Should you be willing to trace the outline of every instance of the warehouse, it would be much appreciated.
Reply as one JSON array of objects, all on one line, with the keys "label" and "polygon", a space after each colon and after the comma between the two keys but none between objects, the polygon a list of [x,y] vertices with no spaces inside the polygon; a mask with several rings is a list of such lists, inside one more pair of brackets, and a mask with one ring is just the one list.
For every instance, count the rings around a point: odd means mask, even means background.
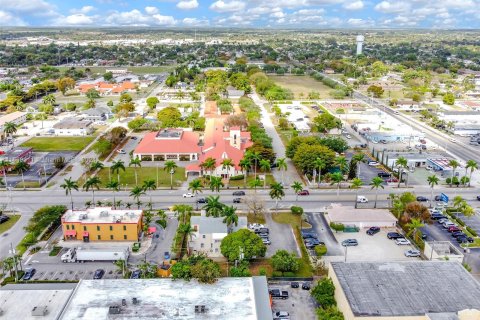
[{"label": "warehouse", "polygon": [[389,210],[383,209],[357,209],[353,207],[343,205],[336,203],[332,203],[331,205],[325,208],[324,212],[328,223],[340,223],[346,226],[361,228],[365,228],[373,226],[382,227],[393,227],[396,225],[397,219],[391,214]]}]

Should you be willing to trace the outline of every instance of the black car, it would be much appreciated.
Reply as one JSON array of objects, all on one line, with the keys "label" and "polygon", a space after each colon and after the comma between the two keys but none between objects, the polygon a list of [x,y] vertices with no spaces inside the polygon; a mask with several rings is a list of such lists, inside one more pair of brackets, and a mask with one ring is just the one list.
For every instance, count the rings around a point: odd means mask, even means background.
[{"label": "black car", "polygon": [[314,238],[316,239],[317,238],[317,234],[312,232],[313,233],[302,232],[302,237],[303,239]]},{"label": "black car", "polygon": [[28,268],[30,269],[26,269],[26,271],[23,277],[23,280],[27,281],[31,279],[35,273],[36,271],[36,269],[34,268]]},{"label": "black car", "polygon": [[297,282],[291,282],[291,288],[299,288],[299,283]]},{"label": "black car", "polygon": [[387,172],[381,172],[377,173],[377,176],[383,178],[387,178],[391,177],[391,174]]},{"label": "black car", "polygon": [[197,201],[197,203],[206,203],[206,199],[204,198],[198,198]]},{"label": "black car", "polygon": [[255,230],[255,233],[264,233],[268,234],[269,233],[269,229],[267,228],[259,228]]},{"label": "black car", "polygon": [[441,214],[432,214],[431,217],[432,220],[435,220],[446,219],[447,217]]},{"label": "black car", "polygon": [[476,197],[479,202],[480,200],[480,195],[479,195]]},{"label": "black car", "polygon": [[269,234],[267,233],[260,233],[257,235],[261,238],[269,238]]},{"label": "black car", "polygon": [[133,136],[129,137],[133,140],[137,140],[137,137]]},{"label": "black car", "polygon": [[467,237],[467,235],[461,231],[458,231],[454,232],[450,235],[455,238],[462,237]]},{"label": "black car", "polygon": [[241,203],[241,198],[234,198],[233,201],[233,203]]},{"label": "black car", "polygon": [[456,238],[458,243],[473,243],[474,241],[475,240],[471,237],[465,236],[461,236]]},{"label": "black car", "polygon": [[134,271],[133,271],[131,275],[131,279],[140,279],[141,275],[141,270],[136,270]]},{"label": "black car", "polygon": [[442,201],[442,197],[440,195],[436,195],[434,198],[435,201]]},{"label": "black car", "polygon": [[307,244],[311,244],[316,246],[317,245],[324,245],[324,242],[322,242],[315,238],[308,238],[304,240],[304,243]]},{"label": "black car", "polygon": [[397,232],[390,232],[387,234],[387,238],[390,239],[394,239],[394,240],[396,239],[403,238],[405,237],[401,234]]},{"label": "black car", "polygon": [[302,289],[305,290],[310,290],[311,287],[310,283],[304,282],[302,285]]},{"label": "black car", "polygon": [[236,191],[231,195],[236,196],[245,196],[245,192],[243,191]]},{"label": "black car", "polygon": [[380,232],[380,228],[378,227],[370,227],[366,232],[367,235],[373,235],[379,232]]},{"label": "black car", "polygon": [[94,274],[93,279],[102,279],[102,278],[105,273],[106,272],[102,269],[97,269]]},{"label": "black car", "polygon": [[4,215],[0,215],[0,224],[1,224],[9,220],[10,218],[8,216]]},{"label": "black car", "polygon": [[419,202],[425,202],[429,200],[425,197],[423,196],[419,196],[415,199]]}]

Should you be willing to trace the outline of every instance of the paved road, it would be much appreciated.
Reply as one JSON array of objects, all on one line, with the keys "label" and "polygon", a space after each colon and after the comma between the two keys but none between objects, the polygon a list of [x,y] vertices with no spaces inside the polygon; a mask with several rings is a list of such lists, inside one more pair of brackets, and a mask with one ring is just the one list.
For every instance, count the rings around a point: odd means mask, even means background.
[{"label": "paved road", "polygon": [[324,242],[327,247],[327,254],[325,255],[332,256],[341,256],[345,254],[343,249],[336,239],[328,225],[326,220],[323,214],[318,212],[306,212],[305,214],[307,215],[308,221],[312,226],[312,230],[317,234],[320,241]]}]

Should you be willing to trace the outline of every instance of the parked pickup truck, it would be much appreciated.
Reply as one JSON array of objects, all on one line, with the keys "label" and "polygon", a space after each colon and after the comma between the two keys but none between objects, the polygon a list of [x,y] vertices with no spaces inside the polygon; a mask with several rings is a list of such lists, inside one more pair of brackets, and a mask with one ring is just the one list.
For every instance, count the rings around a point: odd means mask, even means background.
[{"label": "parked pickup truck", "polygon": [[288,299],[289,295],[288,291],[283,291],[279,289],[271,289],[270,291],[269,289],[270,296],[271,294],[272,299],[284,299],[282,300]]}]

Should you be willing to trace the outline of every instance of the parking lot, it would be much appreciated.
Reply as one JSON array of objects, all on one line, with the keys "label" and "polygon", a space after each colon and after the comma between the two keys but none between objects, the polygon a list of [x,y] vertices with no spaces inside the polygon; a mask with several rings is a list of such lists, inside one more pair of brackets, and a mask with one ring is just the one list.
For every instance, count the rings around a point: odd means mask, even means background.
[{"label": "parking lot", "polygon": [[93,279],[94,272],[98,269],[103,269],[105,272],[103,279],[116,279],[123,278],[122,273],[117,266],[112,263],[104,262],[106,263],[95,262],[93,263],[86,263],[80,264],[74,263],[60,264],[42,264],[30,263],[24,268],[35,268],[36,272],[32,278],[32,280],[38,280],[73,281],[77,281],[81,279]]},{"label": "parking lot", "polygon": [[283,249],[294,253],[298,256],[300,256],[300,251],[298,247],[296,239],[292,229],[291,225],[278,223],[272,220],[271,214],[266,214],[266,227],[269,228],[269,238],[271,242],[267,247],[266,257],[270,257],[274,255],[277,250],[281,250]]},{"label": "parking lot", "polygon": [[356,239],[358,242],[358,246],[351,246],[343,249],[347,255],[347,261],[404,261],[419,260],[421,258],[405,257],[404,252],[410,249],[416,249],[410,245],[396,245],[394,240],[387,239],[387,233],[398,231],[392,227],[390,229],[383,229],[378,233],[372,236],[366,234],[366,229],[362,229],[357,233],[336,233],[334,234],[339,243],[347,239]]},{"label": "parking lot", "polygon": [[[310,291],[301,289],[302,282],[299,282],[300,286],[299,288],[290,288],[290,282],[282,281],[284,282],[269,282],[269,289],[276,289],[285,290],[289,292],[289,298],[284,300],[278,299],[273,299],[272,312],[283,311],[288,311],[291,320],[311,320],[316,319],[315,311],[316,305],[315,300],[310,296]],[[313,283],[312,286],[313,289]]]}]

